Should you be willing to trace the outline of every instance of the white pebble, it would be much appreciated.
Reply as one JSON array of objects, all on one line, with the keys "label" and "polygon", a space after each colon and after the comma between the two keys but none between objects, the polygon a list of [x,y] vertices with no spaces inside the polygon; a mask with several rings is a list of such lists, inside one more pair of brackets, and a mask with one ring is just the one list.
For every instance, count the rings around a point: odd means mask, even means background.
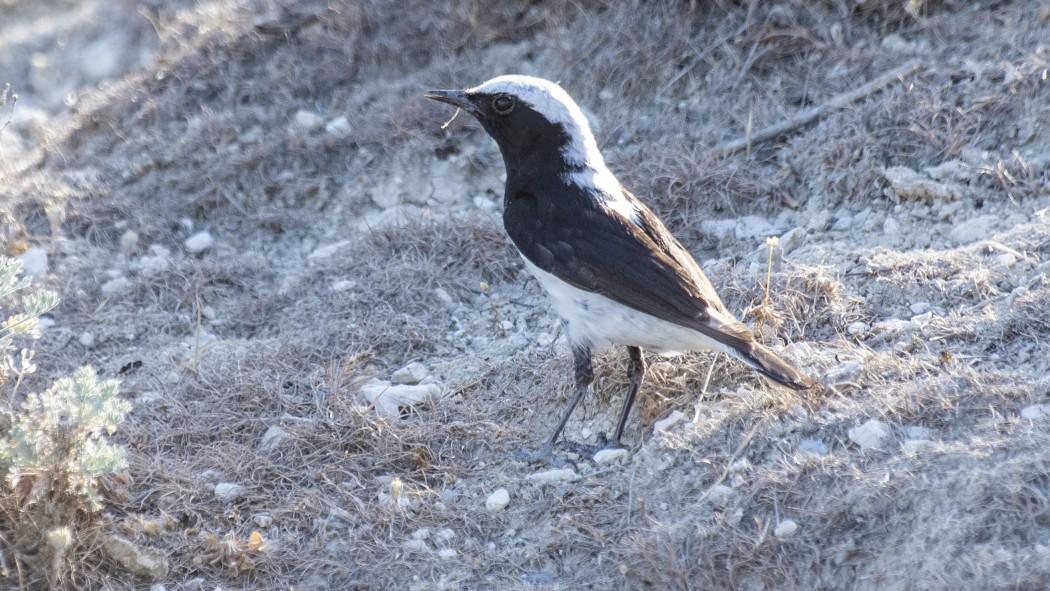
[{"label": "white pebble", "polygon": [[86,331],[80,335],[79,340],[80,344],[86,347],[91,347],[95,343],[95,339],[94,335],[90,332]]},{"label": "white pebble", "polygon": [[340,115],[328,121],[325,125],[325,133],[336,138],[344,138],[349,136],[352,132],[352,128],[347,117],[344,115]]},{"label": "white pebble", "polygon": [[881,449],[887,442],[891,434],[890,428],[885,424],[877,420],[871,419],[862,425],[853,429],[849,430],[848,435],[849,439],[858,445],[862,450],[871,449]]},{"label": "white pebble", "polygon": [[325,126],[325,120],[321,115],[313,111],[302,109],[294,114],[293,125],[298,129],[305,132],[311,132],[316,131]]},{"label": "white pebble", "polygon": [[260,450],[267,452],[272,452],[278,448],[284,439],[288,436],[288,432],[279,425],[272,425],[267,430],[260,438],[258,446]]},{"label": "white pebble", "polygon": [[669,416],[664,419],[655,422],[653,426],[654,433],[662,433],[668,430],[683,420],[686,416],[681,411],[674,410]]},{"label": "white pebble", "polygon": [[316,262],[330,258],[341,250],[345,249],[351,243],[347,239],[317,248],[307,257],[309,262]]},{"label": "white pebble", "polygon": [[436,532],[435,537],[436,540],[446,542],[454,539],[456,535],[455,531],[450,528],[442,528]]},{"label": "white pebble", "polygon": [[253,521],[258,527],[263,528],[270,528],[273,524],[273,518],[269,514],[261,513],[253,516]]},{"label": "white pebble", "polygon": [[402,384],[394,385],[387,381],[372,379],[360,388],[360,393],[367,403],[374,405],[377,411],[388,416],[399,416],[401,406],[411,407],[427,403],[439,398],[442,389],[437,384],[413,385]]},{"label": "white pebble", "polygon": [[407,554],[418,553],[425,553],[429,551],[429,549],[425,541],[420,539],[410,539],[412,540],[407,540],[402,543],[402,548]]},{"label": "white pebble", "polygon": [[1020,412],[1020,416],[1025,419],[1032,420],[1040,420],[1050,418],[1050,404],[1037,404],[1039,405],[1034,405],[1023,408]]},{"label": "white pebble", "polygon": [[100,289],[104,296],[108,298],[112,298],[122,294],[127,291],[131,284],[130,280],[124,277],[119,277],[103,283]]},{"label": "white pebble", "polygon": [[553,469],[535,473],[527,476],[528,480],[539,483],[548,483],[569,481],[577,479],[577,473],[573,470],[569,468],[564,468],[560,469]]},{"label": "white pebble", "polygon": [[847,326],[847,333],[852,336],[860,336],[864,335],[867,331],[867,323],[860,321],[855,321]]},{"label": "white pebble", "polygon": [[450,560],[456,557],[458,553],[455,549],[449,548],[445,548],[438,551],[437,556],[444,560]]},{"label": "white pebble", "polygon": [[913,455],[923,450],[933,446],[934,444],[931,440],[925,439],[908,439],[902,443],[902,450],[909,455]]},{"label": "white pebble", "polygon": [[795,521],[788,519],[789,520],[784,520],[777,524],[777,525],[773,532],[775,537],[780,538],[785,538],[793,536],[797,531],[799,526]]},{"label": "white pebble", "polygon": [[604,449],[595,453],[593,460],[596,464],[604,464],[618,462],[627,457],[628,453],[626,449]]},{"label": "white pebble", "polygon": [[411,533],[410,537],[415,540],[424,540],[429,539],[430,535],[430,530],[427,528],[420,528]]},{"label": "white pebble", "polygon": [[191,236],[185,240],[184,245],[187,250],[192,253],[197,254],[205,251],[212,247],[214,240],[210,233],[206,231],[202,231]]},{"label": "white pebble", "polygon": [[241,485],[233,483],[220,483],[215,485],[214,493],[217,498],[222,501],[229,502],[236,500],[247,493],[247,488]]},{"label": "white pebble", "polygon": [[422,364],[417,362],[413,362],[395,371],[391,377],[392,384],[402,384],[413,385],[418,384],[424,380],[429,374],[427,367]]},{"label": "white pebble", "polygon": [[501,488],[490,494],[486,501],[486,506],[487,510],[495,512],[505,509],[509,504],[510,496],[506,488]]},{"label": "white pebble", "polygon": [[712,488],[708,494],[708,498],[712,503],[721,504],[728,500],[728,499],[734,492],[732,488],[723,484],[719,484]]},{"label": "white pebble", "polygon": [[34,279],[41,279],[47,274],[48,264],[48,257],[47,253],[44,249],[35,247],[28,249],[18,257],[22,264],[22,273]]}]

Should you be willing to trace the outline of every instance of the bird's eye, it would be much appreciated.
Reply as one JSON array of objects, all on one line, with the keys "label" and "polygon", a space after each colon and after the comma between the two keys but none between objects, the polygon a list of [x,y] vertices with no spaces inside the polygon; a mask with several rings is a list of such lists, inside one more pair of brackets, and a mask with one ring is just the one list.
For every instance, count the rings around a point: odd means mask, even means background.
[{"label": "bird's eye", "polygon": [[515,102],[513,98],[507,95],[499,95],[492,101],[493,108],[498,114],[505,115],[509,113],[515,106]]}]

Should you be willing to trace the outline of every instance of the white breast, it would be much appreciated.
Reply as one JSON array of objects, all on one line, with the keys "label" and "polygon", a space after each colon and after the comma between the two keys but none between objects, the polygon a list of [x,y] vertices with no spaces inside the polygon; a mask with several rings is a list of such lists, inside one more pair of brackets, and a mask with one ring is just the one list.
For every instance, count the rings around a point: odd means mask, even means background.
[{"label": "white breast", "polygon": [[567,337],[573,345],[601,348],[616,344],[640,347],[659,352],[678,352],[708,349],[729,351],[724,345],[695,330],[677,325],[643,313],[618,303],[604,296],[579,289],[538,268],[527,259],[522,257],[528,269],[543,287],[563,322]]}]

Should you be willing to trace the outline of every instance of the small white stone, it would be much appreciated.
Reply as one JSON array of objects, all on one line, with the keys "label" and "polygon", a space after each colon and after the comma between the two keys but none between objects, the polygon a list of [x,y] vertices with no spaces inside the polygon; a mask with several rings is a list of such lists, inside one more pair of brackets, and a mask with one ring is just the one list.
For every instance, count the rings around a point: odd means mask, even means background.
[{"label": "small white stone", "polygon": [[509,492],[504,488],[500,488],[487,497],[486,504],[486,509],[493,512],[505,509],[509,504],[510,499]]},{"label": "small white stone", "polygon": [[341,280],[332,284],[331,289],[335,292],[345,292],[351,290],[357,286],[357,282],[352,280]]},{"label": "small white stone", "polygon": [[605,464],[619,462],[626,458],[628,454],[627,449],[602,449],[593,455],[593,461],[597,464]]},{"label": "small white stone", "polygon": [[103,295],[108,298],[112,298],[122,294],[127,291],[131,284],[130,280],[124,277],[119,277],[103,283],[100,289]]},{"label": "small white stone", "polygon": [[394,384],[402,384],[413,385],[418,384],[424,380],[429,374],[427,367],[422,364],[417,362],[413,362],[408,365],[397,370],[391,375],[391,382]]},{"label": "small white stone", "polygon": [[929,311],[932,307],[929,302],[915,302],[909,306],[909,307],[913,315],[920,315],[925,313]]},{"label": "small white stone", "polygon": [[186,239],[184,243],[185,248],[190,252],[195,254],[203,252],[212,247],[214,240],[210,233],[206,231],[202,231],[195,234]]},{"label": "small white stone", "polygon": [[317,248],[307,257],[309,262],[318,262],[330,258],[337,253],[350,245],[350,240],[344,240]]},{"label": "small white stone", "polygon": [[425,553],[430,552],[426,542],[421,539],[410,539],[412,540],[407,540],[402,543],[402,548],[407,554],[418,553]]},{"label": "small white stone", "polygon": [[851,336],[859,337],[864,335],[867,331],[868,327],[867,323],[860,321],[856,321],[851,323],[847,326],[847,333]]},{"label": "small white stone", "polygon": [[712,488],[708,494],[708,499],[712,502],[718,504],[724,503],[734,492],[732,488],[723,484],[719,484]]},{"label": "small white stone", "polygon": [[454,300],[447,290],[440,288],[435,288],[432,292],[435,298],[442,303],[447,304],[452,304]]},{"label": "small white stone", "polygon": [[848,435],[849,439],[858,445],[862,450],[871,449],[880,449],[884,447],[891,435],[891,430],[887,425],[875,419],[871,419],[860,426],[849,430]]},{"label": "small white stone", "polygon": [[360,393],[367,402],[375,407],[377,411],[388,416],[399,416],[401,406],[417,406],[440,398],[441,388],[435,384],[407,385],[402,384],[394,385],[386,381],[373,379],[360,388]]},{"label": "small white stone", "polygon": [[923,450],[933,446],[935,444],[931,440],[925,439],[908,439],[902,443],[902,450],[909,455],[913,455]]},{"label": "small white stone", "polygon": [[154,584],[150,586],[150,591],[167,591],[167,589],[165,585],[161,584]]},{"label": "small white stone", "polygon": [[352,132],[352,128],[348,119],[345,115],[340,115],[328,121],[325,125],[325,133],[336,138],[344,138],[349,136]]},{"label": "small white stone", "polygon": [[80,336],[78,340],[80,344],[86,347],[91,347],[95,342],[95,337],[91,332],[85,331]]},{"label": "small white stone", "polygon": [[455,531],[450,528],[442,528],[436,532],[435,537],[436,540],[444,542],[448,542],[456,537]]},{"label": "small white stone", "polygon": [[48,268],[48,256],[46,251],[41,248],[34,247],[28,249],[17,257],[22,262],[22,273],[26,276],[36,279],[40,279],[46,276]]},{"label": "small white stone", "polygon": [[429,539],[430,535],[430,530],[427,528],[420,528],[411,533],[410,537],[415,540],[424,540]]},{"label": "small white stone", "polygon": [[538,483],[548,483],[570,481],[577,479],[577,473],[572,469],[566,467],[561,469],[553,469],[535,473],[527,476],[527,480]]},{"label": "small white stone", "polygon": [[793,536],[797,531],[799,526],[795,521],[789,519],[779,522],[773,532],[776,538],[787,538]]},{"label": "small white stone", "polygon": [[455,549],[449,548],[444,548],[437,552],[438,557],[444,560],[450,560],[456,557],[458,553]]},{"label": "small white stone", "polygon": [[820,456],[828,455],[828,447],[823,441],[816,439],[804,439],[800,441],[798,449],[803,452],[809,453]]},{"label": "small white stone", "polygon": [[302,109],[295,113],[293,120],[294,127],[301,131],[309,133],[316,131],[325,126],[325,120],[321,115],[313,111]]},{"label": "small white stone", "polygon": [[261,437],[258,446],[260,450],[267,452],[272,452],[279,447],[283,440],[288,436],[288,432],[279,425],[271,425]]},{"label": "small white stone", "polygon": [[1032,420],[1041,420],[1050,418],[1050,404],[1036,404],[1038,405],[1033,405],[1023,408],[1020,412],[1020,416],[1025,419]]},{"label": "small white stone", "polygon": [[680,411],[674,410],[669,416],[661,420],[655,422],[653,426],[654,433],[662,433],[670,429],[684,419],[685,415]]},{"label": "small white stone", "polygon": [[226,502],[233,502],[247,493],[247,488],[241,485],[233,483],[219,483],[215,485],[214,494],[220,500]]},{"label": "small white stone", "polygon": [[274,521],[271,515],[265,513],[261,513],[253,516],[252,520],[256,525],[257,527],[264,528],[270,528],[273,524]]}]

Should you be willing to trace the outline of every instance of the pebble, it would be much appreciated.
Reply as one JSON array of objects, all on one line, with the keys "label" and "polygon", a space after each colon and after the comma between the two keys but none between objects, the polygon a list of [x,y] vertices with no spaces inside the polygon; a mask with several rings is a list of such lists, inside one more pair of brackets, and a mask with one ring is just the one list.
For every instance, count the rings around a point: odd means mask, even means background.
[{"label": "pebble", "polygon": [[847,333],[851,336],[857,337],[862,336],[867,332],[868,326],[866,322],[860,321],[855,321],[847,326]]},{"label": "pebble", "polygon": [[427,384],[413,385],[399,384],[395,385],[390,382],[376,379],[372,379],[360,388],[360,395],[380,413],[392,417],[400,416],[400,406],[415,406],[428,403],[440,397],[441,389],[437,384]]},{"label": "pebble", "polygon": [[426,542],[420,539],[410,539],[412,540],[407,540],[402,543],[402,547],[405,552],[410,554],[413,553],[427,553],[429,549]]},{"label": "pebble", "polygon": [[948,238],[958,244],[966,244],[985,239],[990,235],[993,228],[998,219],[997,216],[987,215],[982,215],[957,223],[948,233]]},{"label": "pebble", "polygon": [[921,315],[931,310],[932,306],[929,302],[915,302],[909,306],[909,307],[913,315]]},{"label": "pebble", "polygon": [[100,289],[103,295],[108,298],[112,298],[120,295],[126,292],[131,285],[131,281],[124,277],[118,277],[103,283]]},{"label": "pebble", "polygon": [[413,362],[395,371],[391,377],[391,382],[394,384],[416,385],[423,381],[429,374],[427,367],[422,364],[417,362]]},{"label": "pebble", "polygon": [[215,485],[214,494],[220,500],[226,502],[233,502],[247,493],[247,488],[241,485],[233,483],[219,483]]},{"label": "pebble", "polygon": [[798,449],[801,451],[821,456],[827,455],[828,451],[828,447],[823,441],[816,439],[804,439],[800,441]]},{"label": "pebble", "polygon": [[628,453],[626,449],[604,449],[595,453],[592,460],[597,464],[607,464],[621,461],[627,457]]},{"label": "pebble", "polygon": [[734,492],[732,488],[723,484],[719,484],[712,488],[708,494],[708,499],[712,502],[718,504],[725,503]]},{"label": "pebble", "polygon": [[836,220],[832,226],[830,230],[837,231],[847,231],[851,226],[853,222],[853,218],[848,215],[843,215]]},{"label": "pebble", "polygon": [[137,265],[143,275],[148,276],[156,275],[166,270],[169,262],[170,251],[161,245],[153,244],[148,248],[149,254],[141,257],[138,261]]},{"label": "pebble", "polygon": [[797,533],[799,525],[795,521],[789,519],[779,522],[773,532],[775,537],[780,539],[791,537]]},{"label": "pebble", "polygon": [[95,342],[95,337],[91,332],[85,331],[80,336],[78,340],[80,344],[86,347],[90,348]]},{"label": "pebble", "polygon": [[562,468],[560,469],[553,469],[535,473],[527,476],[527,480],[538,483],[549,483],[571,481],[577,479],[577,474],[572,468]]},{"label": "pebble", "polygon": [[352,128],[348,119],[345,115],[340,115],[328,121],[325,125],[325,133],[336,138],[344,138],[349,136],[352,132]]},{"label": "pebble", "polygon": [[849,430],[848,435],[849,439],[858,445],[862,450],[871,449],[880,449],[884,447],[891,435],[891,430],[886,424],[872,418],[862,425]]},{"label": "pebble", "polygon": [[912,455],[916,454],[923,450],[933,446],[934,442],[927,439],[910,439],[902,442],[902,450],[906,453]]},{"label": "pebble", "polygon": [[509,504],[510,496],[506,488],[500,488],[487,497],[486,505],[487,510],[494,512],[505,509]]},{"label": "pebble", "polygon": [[454,300],[447,290],[440,288],[435,288],[432,292],[435,298],[442,303],[447,304],[452,304]]},{"label": "pebble", "polygon": [[662,433],[670,429],[684,419],[685,415],[681,411],[675,410],[668,416],[664,419],[655,422],[653,426],[654,433]]},{"label": "pebble", "polygon": [[211,234],[206,231],[201,231],[187,238],[184,243],[185,248],[191,253],[196,254],[204,252],[213,246],[214,240]]},{"label": "pebble", "polygon": [[415,540],[424,540],[429,539],[431,533],[428,528],[421,528],[414,531],[410,534],[410,537]]},{"label": "pebble", "polygon": [[34,247],[28,249],[17,257],[22,262],[22,273],[34,279],[41,279],[46,276],[48,268],[48,256],[46,251],[41,248]]},{"label": "pebble", "polygon": [[272,527],[274,520],[269,514],[261,513],[253,516],[252,521],[260,528],[268,528]]},{"label": "pebble", "polygon": [[442,528],[435,533],[435,539],[442,542],[448,542],[456,537],[456,532],[450,528]]},{"label": "pebble", "polygon": [[1050,404],[1036,404],[1038,405],[1033,405],[1023,408],[1020,412],[1020,416],[1025,419],[1032,420],[1042,420],[1050,418]]},{"label": "pebble", "polygon": [[301,131],[309,133],[316,131],[325,126],[325,120],[321,115],[313,111],[305,109],[301,109],[295,113],[293,120],[293,124],[295,128]]},{"label": "pebble", "polygon": [[455,549],[449,548],[444,548],[437,552],[438,557],[444,560],[450,560],[456,557],[458,553]]},{"label": "pebble", "polygon": [[331,244],[319,247],[309,254],[307,258],[309,262],[316,262],[328,259],[351,244],[349,240],[343,240]]},{"label": "pebble", "polygon": [[258,446],[260,450],[267,452],[272,452],[278,448],[284,439],[288,436],[288,432],[279,425],[272,425],[267,430],[260,438]]}]

